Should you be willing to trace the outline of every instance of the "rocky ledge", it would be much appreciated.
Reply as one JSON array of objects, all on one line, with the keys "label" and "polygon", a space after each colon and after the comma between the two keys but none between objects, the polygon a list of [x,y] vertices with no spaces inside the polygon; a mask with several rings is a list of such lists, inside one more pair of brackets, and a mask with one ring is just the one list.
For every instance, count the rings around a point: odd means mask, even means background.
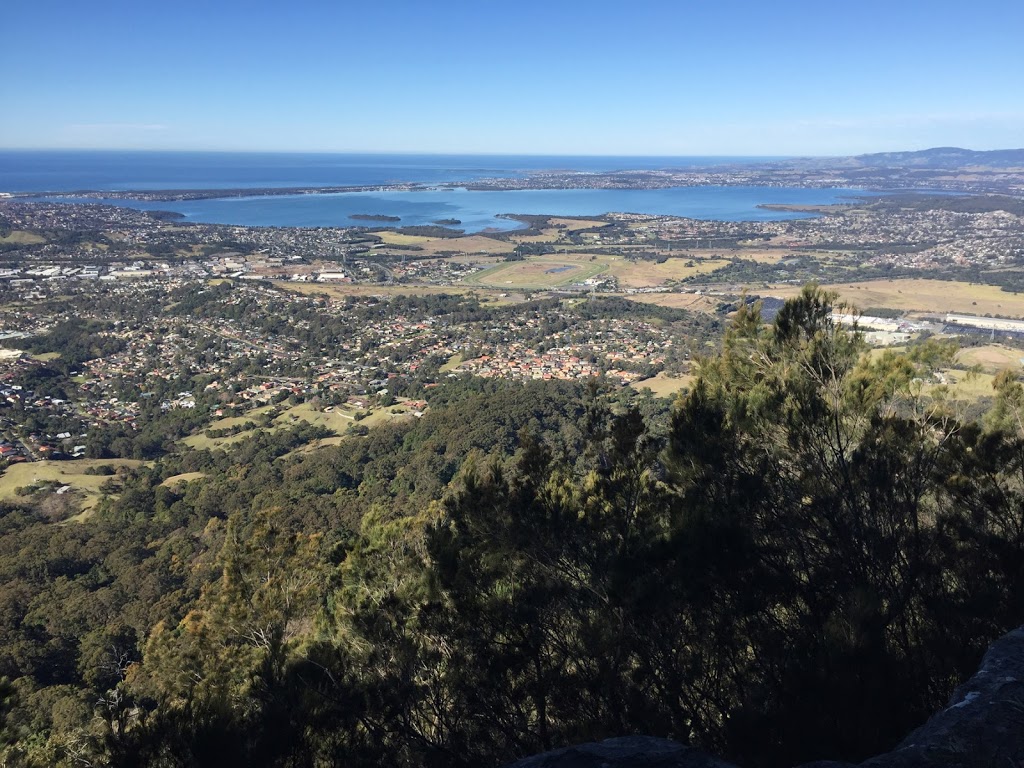
[{"label": "rocky ledge", "polygon": [[[987,652],[977,673],[955,691],[949,705],[907,736],[894,750],[861,763],[859,768],[983,768],[1024,765],[1024,626],[1009,633],[994,643]],[[506,768],[737,768],[700,750],[663,739],[641,736],[629,736],[552,751],[516,762]],[[855,768],[851,763],[821,761],[803,765],[798,768]]]}]

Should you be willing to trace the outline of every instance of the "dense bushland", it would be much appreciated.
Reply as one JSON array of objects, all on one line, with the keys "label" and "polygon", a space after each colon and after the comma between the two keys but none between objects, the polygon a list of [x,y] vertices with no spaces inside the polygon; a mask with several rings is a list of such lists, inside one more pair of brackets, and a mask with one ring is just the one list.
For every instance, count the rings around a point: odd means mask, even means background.
[{"label": "dense bushland", "polygon": [[[299,431],[262,434],[226,452],[191,452],[124,476],[124,490],[80,524],[46,524],[31,507],[7,507],[0,518],[0,730],[7,765],[487,766],[567,743],[638,731],[690,742],[751,766],[779,766],[816,758],[856,760],[886,749],[946,700],[995,637],[1024,619],[1024,387],[1007,373],[996,380],[995,404],[981,422],[969,420],[930,375],[954,350],[931,340],[904,354],[867,355],[860,338],[831,324],[831,295],[809,288],[764,326],[755,311],[741,307],[718,355],[702,362],[696,384],[666,413],[649,401],[638,407],[593,386],[467,382],[451,384],[421,421],[379,427],[334,447],[292,452],[309,438]],[[199,471],[206,477],[183,485],[163,482],[177,473]]]}]

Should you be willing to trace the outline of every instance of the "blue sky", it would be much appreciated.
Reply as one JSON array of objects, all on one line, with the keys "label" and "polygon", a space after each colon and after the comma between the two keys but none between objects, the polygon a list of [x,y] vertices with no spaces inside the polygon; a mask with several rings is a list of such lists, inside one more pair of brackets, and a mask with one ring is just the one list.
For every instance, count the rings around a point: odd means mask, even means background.
[{"label": "blue sky", "polygon": [[174,3],[106,0],[7,0],[0,18],[6,31],[0,59],[0,148],[32,147],[573,154],[719,155],[825,155],[954,145],[980,149],[1024,146],[1024,4],[1018,0],[958,2],[739,2],[734,0],[602,2],[454,0],[398,2],[184,0]]}]

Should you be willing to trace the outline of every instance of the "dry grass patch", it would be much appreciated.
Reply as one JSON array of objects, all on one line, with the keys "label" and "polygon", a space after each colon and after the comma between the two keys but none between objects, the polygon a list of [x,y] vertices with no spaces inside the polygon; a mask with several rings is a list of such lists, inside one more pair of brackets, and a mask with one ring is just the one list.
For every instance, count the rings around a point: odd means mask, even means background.
[{"label": "dry grass patch", "polygon": [[453,371],[463,362],[463,356],[457,352],[456,354],[450,357],[446,363],[439,368],[439,372],[446,373]]},{"label": "dry grass patch", "polygon": [[550,261],[532,258],[524,261],[506,262],[471,276],[465,282],[497,287],[506,287],[510,289],[525,288],[542,290],[585,280],[607,270],[607,264],[598,261],[563,259]]},{"label": "dry grass patch", "polygon": [[609,222],[593,220],[580,220],[561,218],[550,218],[547,226],[541,229],[539,234],[528,235],[511,233],[517,243],[552,243],[564,236],[578,231],[611,226]]},{"label": "dry grass patch", "polygon": [[200,450],[206,449],[211,450],[223,447],[244,440],[257,434],[261,429],[251,429],[228,436],[222,437],[212,438],[203,433],[196,434],[183,438],[179,442],[193,449]]},{"label": "dry grass patch", "polygon": [[1019,370],[1024,359],[1024,351],[1010,348],[997,344],[961,349],[956,356],[956,362],[969,367],[978,366],[983,372],[994,373],[1007,368]]},{"label": "dry grass patch", "polygon": [[190,472],[183,473],[166,478],[161,484],[161,486],[176,489],[180,489],[180,487],[189,482],[205,477],[207,473],[201,472]]},{"label": "dry grass patch", "polygon": [[651,378],[630,383],[629,386],[637,390],[650,389],[656,397],[668,398],[683,390],[690,387],[697,378],[691,374],[684,374],[680,376],[672,376],[662,372]]},{"label": "dry grass patch", "polygon": [[710,314],[716,313],[721,302],[721,298],[691,293],[653,293],[647,294],[626,295],[625,298],[638,302]]},{"label": "dry grass patch", "polygon": [[995,394],[992,384],[995,377],[990,374],[950,369],[942,371],[946,378],[950,392],[955,399],[970,401],[975,401],[985,397],[991,397]]},{"label": "dry grass patch", "polygon": [[248,422],[257,422],[259,417],[263,414],[273,409],[276,406],[270,405],[266,405],[248,411],[239,416],[227,417],[217,420],[209,424],[206,428],[216,430],[223,429],[227,429],[243,425]]},{"label": "dry grass patch", "polygon": [[698,275],[709,274],[715,270],[728,265],[729,261],[722,259],[701,260],[685,258],[670,258],[663,263],[641,260],[633,261],[622,259],[612,260],[609,267],[609,273],[618,279],[621,288],[657,287],[669,280],[681,280]]},{"label": "dry grass patch", "polygon": [[610,226],[610,222],[595,220],[560,218],[550,218],[549,225],[554,228],[563,227],[567,231],[571,232]]},{"label": "dry grass patch", "polygon": [[281,426],[303,421],[316,426],[323,426],[341,435],[352,425],[357,424],[369,427],[408,415],[408,409],[399,403],[386,407],[376,407],[366,410],[363,418],[356,420],[356,415],[360,410],[347,406],[334,406],[330,411],[318,410],[308,403],[302,403],[283,412],[275,421],[276,425]]},{"label": "dry grass patch", "polygon": [[[388,286],[373,284],[334,284],[300,283],[288,281],[274,281],[276,285],[291,291],[307,295],[325,295],[336,298],[343,298],[349,296],[361,297],[376,296],[391,296],[458,295],[475,294],[485,301],[492,301],[498,303],[510,303],[510,297],[501,297],[499,290],[490,290],[477,286],[460,285],[448,286],[413,285]],[[523,301],[523,296],[515,299]]]},{"label": "dry grass patch", "polygon": [[13,230],[5,236],[0,236],[0,243],[5,243],[25,245],[37,244],[46,242],[46,239],[38,234],[22,230]]},{"label": "dry grass patch", "polygon": [[515,244],[507,241],[493,239],[484,235],[469,235],[464,237],[450,238],[433,238],[421,243],[416,243],[423,251],[417,252],[417,256],[430,256],[440,253],[449,252],[473,255],[478,254],[503,254],[512,252],[515,248]]},{"label": "dry grass patch", "polygon": [[425,236],[404,234],[392,231],[380,231],[373,233],[380,238],[383,242],[390,245],[419,245],[439,239]]},{"label": "dry grass patch", "polygon": [[[898,279],[894,280],[868,281],[823,285],[824,289],[837,292],[841,299],[860,307],[883,307],[892,309],[943,314],[949,312],[983,315],[990,314],[1016,318],[1024,317],[1024,296],[1002,291],[998,287],[961,282],[920,279]],[[782,298],[789,298],[800,293],[802,285],[773,285],[766,289],[758,288],[757,293]]]},{"label": "dry grass patch", "polygon": [[16,489],[32,486],[37,483],[55,482],[70,486],[82,494],[82,509],[91,509],[98,501],[101,496],[100,487],[111,477],[107,475],[85,474],[86,470],[102,466],[123,467],[137,467],[145,463],[141,461],[122,459],[77,459],[79,460],[26,462],[11,465],[0,476],[0,499],[7,500],[17,498]]}]

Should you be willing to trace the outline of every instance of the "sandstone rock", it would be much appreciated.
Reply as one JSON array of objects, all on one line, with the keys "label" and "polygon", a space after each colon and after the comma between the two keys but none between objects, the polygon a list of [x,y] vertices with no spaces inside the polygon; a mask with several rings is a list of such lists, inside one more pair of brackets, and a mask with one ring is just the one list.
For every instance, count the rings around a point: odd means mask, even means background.
[{"label": "sandstone rock", "polygon": [[561,749],[524,759],[507,767],[508,768],[736,768],[731,764],[717,759],[700,750],[684,746],[670,740],[643,736],[615,738]]},{"label": "sandstone rock", "polygon": [[862,768],[923,768],[927,766],[962,766],[966,768],[997,766],[1018,766],[1024,764],[1024,626],[1004,635],[989,648],[977,673],[955,691],[948,707],[935,715],[905,738],[895,750],[862,763]]}]

